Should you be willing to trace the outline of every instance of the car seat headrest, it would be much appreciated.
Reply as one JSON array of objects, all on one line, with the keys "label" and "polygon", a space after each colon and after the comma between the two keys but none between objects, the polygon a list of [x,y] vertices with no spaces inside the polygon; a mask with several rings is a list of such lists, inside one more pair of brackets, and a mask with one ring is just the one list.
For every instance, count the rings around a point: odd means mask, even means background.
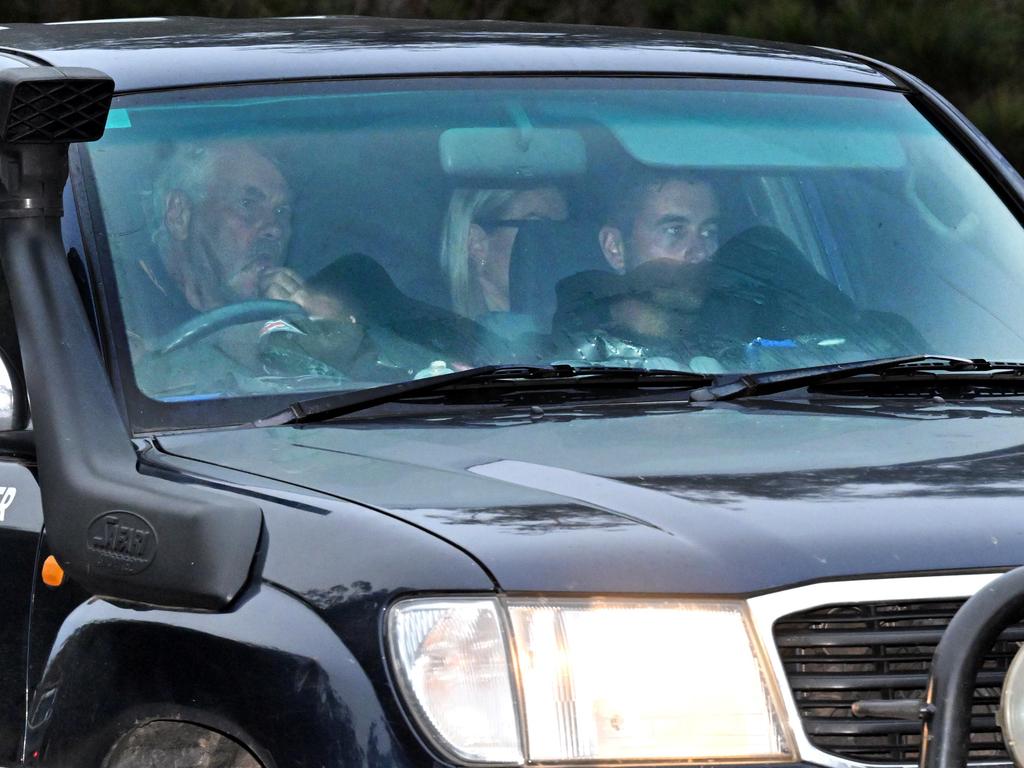
[{"label": "car seat headrest", "polygon": [[538,220],[525,222],[520,226],[511,255],[509,280],[510,310],[515,313],[532,315],[541,329],[547,330],[556,308],[555,286],[562,279],[584,270],[611,270],[599,247],[598,226],[592,221],[567,220],[563,221]]}]

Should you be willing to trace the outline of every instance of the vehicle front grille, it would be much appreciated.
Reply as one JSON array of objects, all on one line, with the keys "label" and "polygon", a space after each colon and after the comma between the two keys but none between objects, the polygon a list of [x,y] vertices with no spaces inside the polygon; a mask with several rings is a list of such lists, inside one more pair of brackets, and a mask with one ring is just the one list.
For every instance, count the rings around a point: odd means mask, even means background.
[{"label": "vehicle front grille", "polygon": [[[963,600],[949,600],[835,605],[787,615],[774,622],[773,634],[809,741],[818,749],[853,760],[870,763],[913,763],[919,759],[920,723],[895,720],[854,718],[850,706],[857,700],[922,698],[928,678],[931,659],[941,635]],[[984,660],[975,689],[969,758],[978,762],[1010,762],[995,718],[1005,673],[1024,636],[1024,621],[1007,629]]]}]

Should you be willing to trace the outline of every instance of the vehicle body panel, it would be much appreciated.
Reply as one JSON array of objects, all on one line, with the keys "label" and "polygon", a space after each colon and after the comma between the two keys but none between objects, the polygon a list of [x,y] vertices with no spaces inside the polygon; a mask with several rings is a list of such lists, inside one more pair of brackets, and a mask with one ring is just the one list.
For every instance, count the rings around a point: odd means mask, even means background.
[{"label": "vehicle body panel", "polygon": [[243,81],[440,73],[616,73],[689,74],[829,80],[887,87],[893,81],[847,56],[806,47],[713,36],[619,28],[497,23],[433,22],[338,17],[334,18],[227,20],[188,18],[146,21],[41,25],[12,25],[0,31],[0,48],[24,51],[58,66],[94,66],[113,75],[119,92]]},{"label": "vehicle body panel", "polygon": [[154,718],[187,720],[214,727],[244,740],[257,755],[279,755],[275,762],[281,766],[372,765],[385,758],[390,765],[412,765],[396,744],[372,684],[339,639],[308,607],[276,589],[265,585],[245,597],[227,614],[206,614],[131,610],[95,600],[83,604],[68,617],[55,644],[46,672],[29,714],[28,751],[55,765],[96,765],[117,735],[135,724]]},{"label": "vehicle body panel", "polygon": [[[31,694],[27,757],[38,751],[47,764],[93,765],[119,732],[150,717],[198,721],[243,739],[268,765],[421,765],[435,759],[406,724],[392,687],[381,645],[381,620],[390,602],[411,593],[536,592],[749,595],[820,580],[884,575],[998,570],[1022,561],[1024,521],[1016,512],[1024,499],[1024,408],[1014,399],[953,404],[797,398],[714,405],[632,402],[546,407],[540,415],[518,407],[424,414],[415,408],[312,428],[246,429],[158,436],[154,451],[139,441],[141,471],[184,482],[206,484],[259,501],[265,520],[251,589],[223,615],[150,610],[89,601],[70,584],[56,591],[37,587],[30,648],[3,636],[24,635],[42,518],[37,486],[26,468],[0,463],[0,485],[16,483],[31,510],[0,524],[0,576],[19,586],[5,595],[0,644],[22,649],[20,657],[0,653],[0,704],[24,695],[24,679]],[[817,49],[677,33],[507,24],[468,24],[354,19],[178,20],[0,28],[0,68],[39,59],[61,66],[94,66],[112,73],[121,92],[264,80],[478,73],[695,75],[839,82],[885,88],[906,87],[898,76],[849,55]],[[0,712],[0,761],[12,758],[7,724],[20,729],[19,705]],[[76,225],[67,220],[66,247],[83,248]],[[83,290],[87,303],[104,289]]]},{"label": "vehicle body panel", "polygon": [[[472,424],[415,422],[376,426],[370,418],[348,428],[344,421],[325,427],[249,430],[161,437],[160,446],[167,452],[355,500],[409,520],[474,553],[507,591],[749,594],[813,580],[863,575],[1006,567],[1024,554],[1024,518],[1006,514],[1024,492],[1018,465],[1024,429],[1019,406],[1009,402],[982,406],[906,405],[872,413],[854,405],[824,410],[798,404],[786,411],[764,402],[749,406],[683,407],[657,412],[648,405],[578,407],[531,421],[528,412],[477,415]],[[623,451],[622,434],[644,435]]]},{"label": "vehicle body panel", "polygon": [[[380,618],[390,601],[410,590],[473,592],[493,592],[493,581],[471,558],[436,537],[396,519],[354,505],[272,483],[263,488],[241,486],[228,479],[197,474],[191,479],[259,499],[265,523],[256,585],[227,612],[207,614],[120,606],[89,598],[71,584],[37,597],[33,631],[36,637],[26,754],[40,753],[49,765],[95,765],[120,733],[153,718],[191,721],[235,736],[270,765],[295,766],[347,765],[406,764],[405,751],[421,749],[397,706],[381,651]],[[153,459],[146,469],[168,475],[169,464]]]}]

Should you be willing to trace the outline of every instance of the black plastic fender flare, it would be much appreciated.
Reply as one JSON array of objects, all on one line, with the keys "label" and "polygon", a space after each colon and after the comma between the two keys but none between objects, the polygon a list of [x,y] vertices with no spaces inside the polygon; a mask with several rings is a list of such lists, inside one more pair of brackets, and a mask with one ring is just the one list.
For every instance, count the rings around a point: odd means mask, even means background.
[{"label": "black plastic fender flare", "polygon": [[73,610],[61,628],[29,709],[25,757],[34,765],[62,767],[99,766],[105,754],[125,732],[152,719],[177,719],[203,725],[236,737],[271,768],[303,768],[326,765],[367,768],[385,752],[389,766],[412,768],[414,762],[394,734],[369,677],[335,632],[310,607],[275,586],[264,583],[248,591],[231,610],[220,614],[137,609],[93,599]]}]

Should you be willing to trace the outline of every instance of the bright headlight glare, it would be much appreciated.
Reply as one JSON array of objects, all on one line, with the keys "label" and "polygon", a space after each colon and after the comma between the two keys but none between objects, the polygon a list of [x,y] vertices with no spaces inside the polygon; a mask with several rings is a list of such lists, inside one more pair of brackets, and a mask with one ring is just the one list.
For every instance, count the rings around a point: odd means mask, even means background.
[{"label": "bright headlight glare", "polygon": [[539,762],[593,760],[791,760],[791,756],[773,693],[762,669],[760,657],[740,604],[586,600],[544,603],[510,603],[531,759]]},{"label": "bright headlight glare", "polygon": [[[444,748],[467,761],[565,763],[598,761],[653,762],[790,761],[794,759],[775,690],[740,602],[584,599],[547,600],[473,601],[416,600],[398,604],[392,612],[392,653],[413,706],[444,740]],[[502,609],[507,611],[511,642],[503,640]],[[520,749],[518,710],[527,742]],[[514,659],[503,656],[510,645]]]}]

